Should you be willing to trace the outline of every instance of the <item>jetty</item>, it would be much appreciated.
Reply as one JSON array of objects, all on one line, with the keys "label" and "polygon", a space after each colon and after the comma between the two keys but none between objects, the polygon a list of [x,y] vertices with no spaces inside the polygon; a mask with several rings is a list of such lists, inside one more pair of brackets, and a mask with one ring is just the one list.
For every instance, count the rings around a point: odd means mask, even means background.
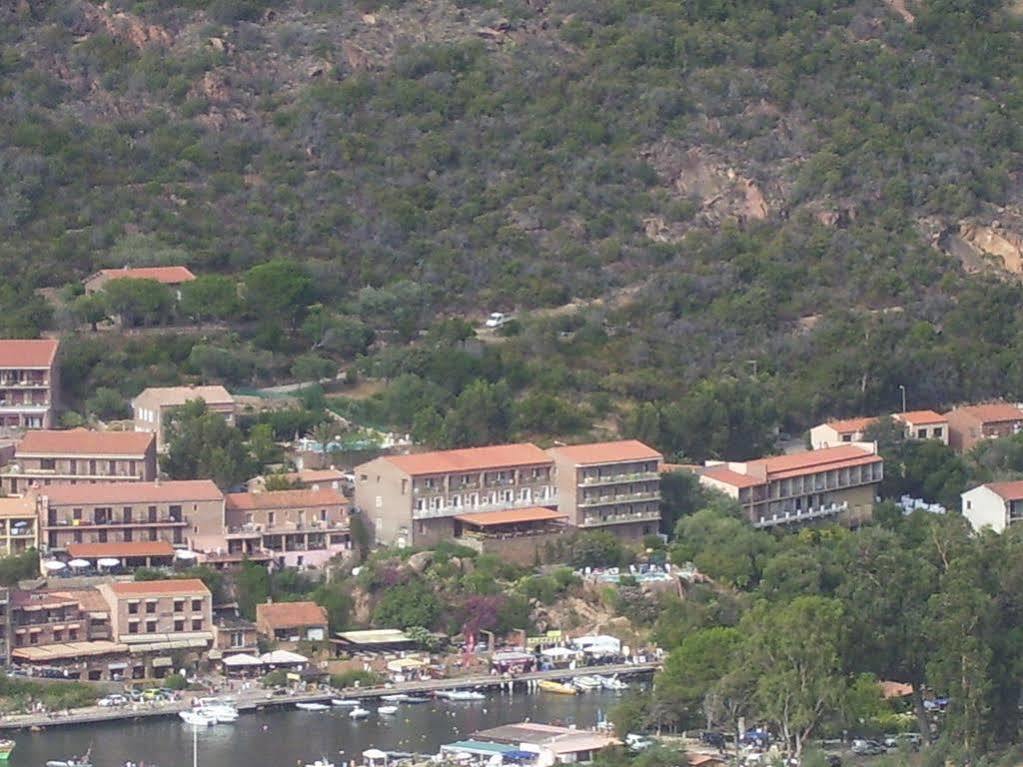
[{"label": "jetty", "polygon": [[[329,703],[331,698],[350,698],[369,701],[388,695],[407,693],[427,694],[445,690],[468,688],[501,690],[511,692],[517,687],[532,689],[540,680],[569,681],[578,676],[597,674],[623,677],[653,673],[660,667],[660,662],[645,662],[526,672],[512,676],[487,674],[406,682],[374,687],[353,687],[323,691],[290,693],[282,695],[263,689],[243,691],[229,694],[240,712],[293,707],[296,703],[309,702]],[[189,700],[178,702],[128,705],[120,707],[94,707],[73,710],[66,714],[56,712],[5,716],[0,723],[0,731],[49,728],[173,716],[192,707]]]}]

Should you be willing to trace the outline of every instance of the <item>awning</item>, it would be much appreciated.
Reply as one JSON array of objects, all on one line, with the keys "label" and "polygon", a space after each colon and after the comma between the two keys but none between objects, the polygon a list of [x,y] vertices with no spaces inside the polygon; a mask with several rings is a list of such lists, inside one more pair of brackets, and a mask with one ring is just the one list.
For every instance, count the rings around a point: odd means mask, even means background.
[{"label": "awning", "polygon": [[495,652],[491,657],[492,663],[503,664],[532,662],[534,660],[534,656],[528,653],[515,651],[506,651],[502,652]]},{"label": "awning", "polygon": [[386,666],[388,671],[396,672],[400,672],[405,670],[422,668],[426,666],[426,662],[418,658],[408,657],[389,661]]},{"label": "awning", "polygon": [[306,663],[310,660],[301,654],[280,650],[263,654],[260,658],[261,662],[265,664],[282,665]]},{"label": "awning", "polygon": [[135,541],[133,542],[78,543],[68,543],[68,552],[71,557],[79,559],[116,558],[165,557],[173,557],[174,549],[171,543],[167,541]]},{"label": "awning", "polygon": [[546,657],[553,658],[564,658],[577,656],[579,652],[566,647],[556,646],[541,650],[541,654]]},{"label": "awning", "polygon": [[122,670],[127,668],[127,663],[121,662],[112,663],[108,664],[107,668],[110,670]]},{"label": "awning", "polygon": [[222,662],[224,666],[231,667],[249,667],[262,666],[263,662],[260,658],[244,653],[238,654],[224,658]]},{"label": "awning", "polygon": [[555,510],[540,507],[521,509],[514,509],[490,512],[469,513],[453,517],[464,523],[479,526],[490,526],[521,523],[552,521],[566,518],[568,514],[560,513]]},{"label": "awning", "polygon": [[129,651],[134,654],[157,651],[162,651],[180,649],[205,648],[207,644],[206,640],[198,639],[186,640],[160,642],[134,645],[130,646]]},{"label": "awning", "polygon": [[153,658],[151,664],[153,668],[170,667],[173,663],[173,659],[169,657],[157,657]]}]

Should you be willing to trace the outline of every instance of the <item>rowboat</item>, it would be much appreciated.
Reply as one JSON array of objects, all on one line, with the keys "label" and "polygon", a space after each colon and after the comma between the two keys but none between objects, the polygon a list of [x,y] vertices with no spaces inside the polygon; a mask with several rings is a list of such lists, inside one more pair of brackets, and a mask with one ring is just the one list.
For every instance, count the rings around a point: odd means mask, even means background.
[{"label": "rowboat", "polygon": [[397,706],[393,705],[386,705],[384,706],[380,706],[377,710],[379,714],[386,715],[392,715],[397,714],[398,710],[399,710]]},{"label": "rowboat", "polygon": [[0,760],[4,761],[8,760],[15,747],[15,741],[8,739],[2,739],[0,742]]},{"label": "rowboat", "polygon": [[559,694],[574,695],[578,693],[578,689],[572,685],[550,680],[542,680],[538,682],[538,688],[545,691]]},{"label": "rowboat", "polygon": [[369,716],[371,712],[367,709],[360,707],[352,709],[349,713],[349,717],[354,720],[357,719],[361,719],[365,718]]}]

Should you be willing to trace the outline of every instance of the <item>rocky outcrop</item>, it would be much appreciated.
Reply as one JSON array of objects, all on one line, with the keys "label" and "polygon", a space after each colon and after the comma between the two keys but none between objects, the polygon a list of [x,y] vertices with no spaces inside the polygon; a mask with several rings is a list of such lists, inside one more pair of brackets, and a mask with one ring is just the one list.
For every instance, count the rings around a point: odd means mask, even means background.
[{"label": "rocky outcrop", "polygon": [[1018,233],[1001,228],[997,222],[993,222],[991,226],[984,226],[971,223],[961,224],[959,228],[959,238],[980,253],[1001,260],[999,266],[1003,266],[1006,270],[1015,274],[1023,274],[1023,238]]}]

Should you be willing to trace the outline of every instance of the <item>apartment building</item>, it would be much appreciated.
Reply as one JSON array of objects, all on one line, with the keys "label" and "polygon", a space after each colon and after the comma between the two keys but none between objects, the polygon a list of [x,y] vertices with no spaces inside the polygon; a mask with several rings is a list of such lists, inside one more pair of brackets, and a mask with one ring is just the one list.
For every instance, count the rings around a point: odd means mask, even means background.
[{"label": "apartment building", "polygon": [[920,440],[933,440],[949,445],[949,424],[947,418],[931,410],[921,410],[893,414],[893,418],[905,427],[905,439]]},{"label": "apartment building", "polygon": [[[210,648],[214,639],[211,593],[202,581],[197,579],[174,579],[136,582],[117,582],[100,584],[97,588],[109,606],[111,634],[114,641],[128,646],[131,653],[167,653],[187,650],[197,653]],[[164,667],[162,663],[154,663],[157,668]]]},{"label": "apartment building", "polygon": [[56,423],[56,412],[60,399],[59,372],[57,361],[59,342],[51,339],[29,340],[0,340],[0,434],[16,434],[28,429],[49,429]]},{"label": "apartment building", "polygon": [[879,484],[883,478],[883,460],[877,453],[874,443],[855,443],[788,455],[770,457],[747,462],[709,463],[700,473],[700,483],[721,491],[738,500],[753,526],[763,528],[825,520],[855,525],[870,519]]},{"label": "apartment building", "polygon": [[1023,410],[1016,405],[1002,402],[963,406],[955,409],[945,414],[948,424],[950,446],[959,453],[966,453],[981,440],[1011,436],[1019,432],[1023,427]]},{"label": "apartment building", "polygon": [[129,482],[84,485],[53,485],[35,494],[44,547],[49,552],[66,551],[71,544],[96,544],[154,542],[161,541],[177,546],[185,546],[190,540],[221,535],[224,521],[224,497],[214,483],[208,480]]},{"label": "apartment building", "polygon": [[89,622],[81,607],[79,600],[66,593],[49,591],[30,591],[15,589],[11,592],[9,608],[11,615],[12,649],[34,646],[43,646],[88,640]]},{"label": "apartment building", "polygon": [[235,424],[236,402],[223,386],[184,386],[180,387],[151,387],[146,389],[132,400],[134,431],[156,434],[157,450],[162,450],[166,448],[165,420],[168,413],[174,408],[182,406],[191,401],[200,400],[204,401],[209,412],[220,414],[231,425]]},{"label": "apartment building", "polygon": [[810,429],[810,443],[813,450],[837,446],[848,443],[863,441],[868,428],[877,421],[877,418],[868,417],[832,421],[820,424]]},{"label": "apartment building", "polygon": [[0,470],[0,491],[10,495],[24,494],[33,489],[51,485],[108,482],[153,481],[157,476],[155,437],[151,434],[135,432],[94,431],[79,428],[64,431],[44,430],[27,432],[16,446],[13,461]]},{"label": "apartment building", "polygon": [[1023,481],[1007,481],[983,484],[961,494],[962,512],[973,528],[978,531],[987,528],[999,533],[1004,532],[1006,528],[1023,520]]},{"label": "apartment building", "polygon": [[238,559],[261,552],[268,553],[279,565],[295,567],[320,567],[333,557],[350,549],[349,520],[349,505],[344,496],[335,489],[273,491],[254,493],[232,493],[225,495],[225,525],[222,540],[215,542],[200,540],[195,543],[203,551],[219,550],[238,555]]},{"label": "apartment building", "polygon": [[34,498],[0,498],[0,556],[10,556],[20,554],[30,549],[38,549],[39,543],[36,506]]},{"label": "apartment building", "polygon": [[258,633],[272,640],[288,642],[309,641],[322,641],[328,638],[328,618],[326,610],[322,606],[310,601],[293,602],[263,603],[256,605],[256,625]]},{"label": "apartment building", "polygon": [[165,285],[173,291],[177,299],[181,298],[180,287],[185,283],[196,279],[194,274],[184,266],[159,266],[132,268],[126,267],[118,269],[102,269],[87,278],[83,283],[86,294],[92,294],[102,290],[105,285],[114,280],[123,279],[133,279],[152,280]]},{"label": "apartment building", "polygon": [[402,456],[383,456],[356,467],[355,505],[374,531],[377,541],[401,546],[430,545],[454,537],[457,516],[470,513],[558,506],[553,459],[534,444],[524,443],[422,453]]},{"label": "apartment building", "polygon": [[623,538],[636,540],[659,531],[660,516],[660,471],[664,456],[636,439],[550,448],[547,452],[553,459],[556,469],[559,511],[567,516],[568,523],[585,530],[605,530]]}]

